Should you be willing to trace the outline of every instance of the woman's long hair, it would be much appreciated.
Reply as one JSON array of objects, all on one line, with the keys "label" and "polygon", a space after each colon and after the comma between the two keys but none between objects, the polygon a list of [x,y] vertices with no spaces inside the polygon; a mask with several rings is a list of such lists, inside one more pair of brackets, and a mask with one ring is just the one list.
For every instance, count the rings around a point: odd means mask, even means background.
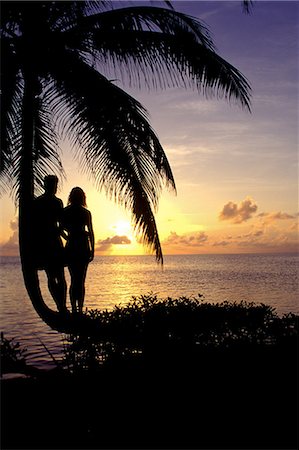
[{"label": "woman's long hair", "polygon": [[74,187],[71,191],[68,198],[68,205],[74,205],[86,207],[86,195],[83,190],[79,187]]}]

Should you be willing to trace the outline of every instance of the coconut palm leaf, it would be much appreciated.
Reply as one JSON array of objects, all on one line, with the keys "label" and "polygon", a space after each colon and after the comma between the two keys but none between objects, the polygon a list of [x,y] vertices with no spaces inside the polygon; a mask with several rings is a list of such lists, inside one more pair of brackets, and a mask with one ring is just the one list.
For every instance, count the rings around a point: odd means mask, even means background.
[{"label": "coconut palm leaf", "polygon": [[108,1],[78,2],[53,1],[21,2],[3,1],[1,30],[3,63],[1,67],[2,77],[2,125],[0,181],[5,187],[9,185],[19,198],[19,229],[21,262],[25,285],[36,311],[45,320],[58,329],[66,329],[64,320],[50,314],[45,305],[40,291],[37,272],[31,257],[32,230],[30,213],[35,189],[38,194],[44,174],[48,171],[62,173],[58,143],[62,131],[71,138],[83,170],[94,176],[97,186],[115,200],[131,210],[134,224],[140,239],[155,252],[158,261],[162,261],[162,252],[154,217],[162,187],[166,185],[175,189],[173,176],[165,154],[149,122],[145,108],[105,77],[111,70],[124,81],[139,86],[157,87],[180,86],[192,87],[206,95],[214,94],[235,101],[245,108],[250,109],[250,88],[248,82],[239,71],[217,55],[209,32],[204,24],[198,20],[170,9],[145,6],[113,9],[114,4]]},{"label": "coconut palm leaf", "polygon": [[215,95],[219,98],[223,96],[229,100],[236,99],[244,107],[250,110],[250,86],[244,76],[216,53],[208,30],[199,20],[171,10],[149,7],[135,7],[110,11],[94,16],[83,18],[79,25],[84,37],[80,36],[80,43],[77,34],[71,29],[66,34],[66,41],[68,45],[78,48],[87,53],[97,61],[99,70],[103,72],[107,67],[113,70],[116,78],[120,76],[123,82],[129,79],[130,85],[164,88],[182,86],[196,88],[205,95],[210,96]]},{"label": "coconut palm leaf", "polygon": [[[245,108],[250,110],[250,89],[249,84],[243,75],[236,69],[213,51],[196,43],[192,39],[183,41],[176,36],[147,32],[119,33],[118,40],[123,43],[121,48],[117,44],[112,34],[103,36],[99,39],[105,44],[105,54],[109,55],[110,62],[116,78],[120,75],[124,83],[129,77],[130,85],[145,86],[150,88],[183,87],[195,88],[206,96],[219,98],[223,97],[228,100],[236,100]],[[100,68],[106,65],[102,53],[98,51],[97,58]]]},{"label": "coconut palm leaf", "polygon": [[[22,103],[17,100],[22,97],[23,91],[21,87],[21,82],[13,84],[12,74],[6,83],[7,72],[2,85],[4,94],[1,109],[3,129],[3,133],[1,133],[1,166],[0,179],[2,183],[2,187],[4,191],[9,189],[12,196],[17,200],[19,199],[20,180],[21,174],[22,144]],[[34,138],[32,148],[32,155],[33,159],[35,184],[37,193],[42,193],[44,176],[50,173],[56,173],[63,177],[64,173],[59,154],[58,136],[53,126],[53,115],[47,104],[36,97],[34,112]]]},{"label": "coconut palm leaf", "polygon": [[15,155],[21,147],[21,107],[22,89],[18,62],[8,41],[4,37],[1,41],[2,54],[8,63],[6,68],[1,67],[1,138],[0,161],[0,179],[2,190],[7,190],[8,186],[7,182],[10,175]]},{"label": "coconut palm leaf", "polygon": [[[52,71],[52,76],[56,81],[53,96],[54,111],[61,119],[65,130],[74,143],[79,145],[81,164],[86,171],[93,175],[99,188],[104,188],[107,194],[115,200],[132,211],[133,222],[140,233],[142,241],[147,245],[155,248],[157,259],[160,260],[162,254],[152,210],[157,208],[159,195],[164,182],[174,188],[174,179],[165,154],[154,132],[146,119],[145,112],[141,105],[134,99],[82,61],[78,61],[72,54],[63,53],[64,64]],[[141,220],[150,217],[149,224]],[[71,74],[75,72],[78,76],[74,78]]]},{"label": "coconut palm leaf", "polygon": [[[82,17],[78,23],[76,29],[80,30],[82,37],[86,32],[88,36],[92,31],[96,29],[103,32],[116,31],[114,32],[129,31],[143,31],[160,32],[175,35],[179,35],[182,39],[185,36],[192,36],[195,41],[211,49],[215,49],[209,30],[202,22],[197,19],[182,13],[172,10],[147,6],[132,7],[117,9],[94,15]],[[73,32],[70,29],[70,34]]]},{"label": "coconut palm leaf", "polygon": [[39,106],[35,112],[35,129],[34,136],[33,159],[35,183],[38,195],[43,192],[44,178],[48,173],[58,173],[61,179],[65,176],[64,170],[60,158],[60,151],[58,135],[53,127],[53,113],[45,101],[41,102],[40,98],[38,102]]},{"label": "coconut palm leaf", "polygon": [[243,11],[247,14],[249,14],[251,11],[253,7],[254,2],[252,1],[254,0],[243,0]]}]

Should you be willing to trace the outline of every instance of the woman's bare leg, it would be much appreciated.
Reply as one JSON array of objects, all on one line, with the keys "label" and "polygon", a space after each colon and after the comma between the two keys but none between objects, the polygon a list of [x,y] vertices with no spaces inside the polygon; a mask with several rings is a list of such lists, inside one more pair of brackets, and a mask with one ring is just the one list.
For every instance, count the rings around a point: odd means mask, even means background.
[{"label": "woman's bare leg", "polygon": [[[69,267],[71,277],[70,294],[70,299],[72,307],[72,310],[75,314],[76,312],[83,313],[83,307],[85,295],[85,282],[88,264],[71,264]],[[78,310],[76,309],[78,305]]]},{"label": "woman's bare leg", "polygon": [[78,298],[78,307],[79,313],[83,314],[83,308],[85,296],[85,282],[87,271],[88,263],[84,264],[83,263],[81,267],[80,265],[80,278],[81,282],[80,283],[80,287],[78,287],[78,291],[80,290]]}]

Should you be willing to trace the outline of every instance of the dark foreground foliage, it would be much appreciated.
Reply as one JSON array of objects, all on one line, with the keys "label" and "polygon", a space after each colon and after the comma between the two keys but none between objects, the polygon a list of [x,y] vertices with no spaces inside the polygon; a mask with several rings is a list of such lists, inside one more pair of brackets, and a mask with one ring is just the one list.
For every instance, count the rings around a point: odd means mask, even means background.
[{"label": "dark foreground foliage", "polygon": [[239,350],[256,350],[260,349],[296,345],[298,333],[298,316],[289,313],[279,317],[273,307],[263,304],[258,304],[246,302],[238,302],[206,303],[201,295],[197,298],[180,297],[176,299],[160,299],[155,295],[149,294],[138,297],[133,297],[131,302],[122,306],[115,306],[112,311],[91,310],[87,313],[100,333],[89,336],[83,335],[79,336],[73,335],[68,336],[69,344],[65,350],[65,360],[70,370],[93,370],[103,364],[121,360],[136,359],[153,365],[156,360],[185,357],[196,359],[204,352],[212,351]]},{"label": "dark foreground foliage", "polygon": [[15,341],[15,339],[8,339],[4,337],[4,333],[1,331],[1,339],[0,344],[1,354],[0,352],[1,358],[1,375],[4,371],[4,373],[23,371],[26,367],[26,349],[20,347],[20,343]]},{"label": "dark foreground foliage", "polygon": [[46,373],[27,380],[12,380],[2,383],[2,448],[29,449],[262,449],[297,449],[297,382],[298,378],[297,359],[297,316],[291,314],[279,317],[270,306],[247,303],[234,303],[208,304],[201,300],[184,298],[160,300],[151,295],[133,299],[127,306],[115,307],[113,311],[93,311],[88,313],[99,329],[99,333],[90,337],[70,336],[64,359],[65,369],[59,368],[51,373]]}]

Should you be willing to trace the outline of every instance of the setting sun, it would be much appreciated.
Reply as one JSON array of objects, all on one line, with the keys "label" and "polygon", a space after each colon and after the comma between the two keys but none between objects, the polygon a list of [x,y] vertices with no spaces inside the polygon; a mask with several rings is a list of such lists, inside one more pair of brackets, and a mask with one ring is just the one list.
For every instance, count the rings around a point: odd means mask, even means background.
[{"label": "setting sun", "polygon": [[132,229],[131,224],[127,221],[123,220],[119,220],[119,221],[112,225],[111,228],[111,229],[115,234],[119,236],[123,236],[126,235],[131,237],[132,235]]},{"label": "setting sun", "polygon": [[1,448],[55,450],[84,449],[264,449],[297,449],[297,393],[299,235],[298,174],[299,59],[298,54],[299,0],[175,0],[171,1],[7,0],[1,2],[1,80],[0,213],[0,288],[2,417]]}]

